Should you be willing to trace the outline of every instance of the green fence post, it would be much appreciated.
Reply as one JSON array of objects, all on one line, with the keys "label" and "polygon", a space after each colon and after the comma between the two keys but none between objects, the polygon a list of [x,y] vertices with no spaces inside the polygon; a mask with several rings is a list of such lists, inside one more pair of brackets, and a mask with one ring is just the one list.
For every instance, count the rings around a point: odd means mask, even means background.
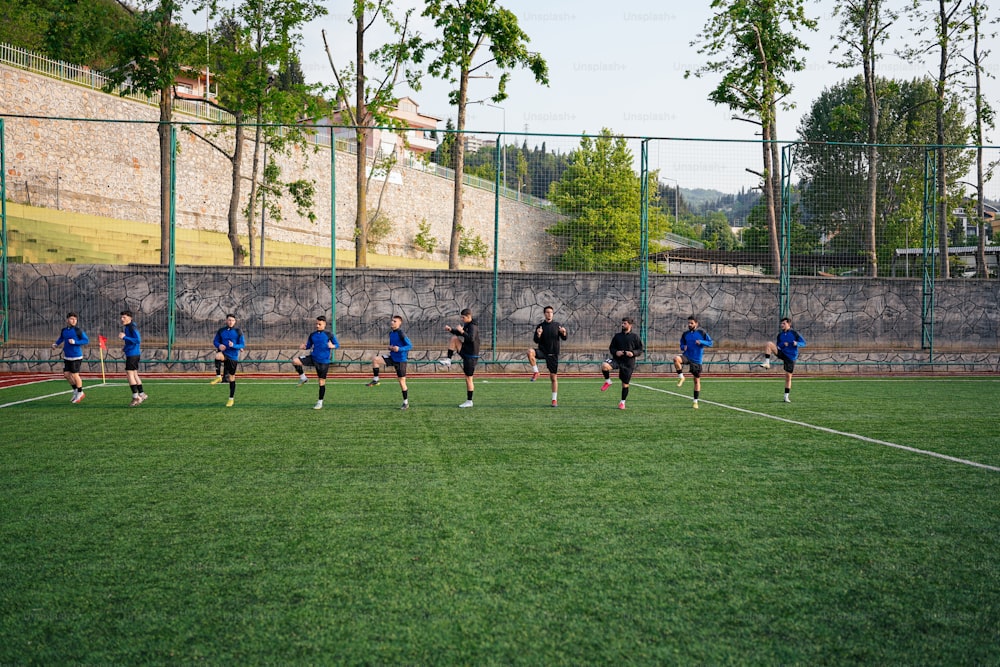
[{"label": "green fence post", "polygon": [[173,348],[176,336],[176,248],[175,239],[176,217],[176,166],[177,136],[176,127],[172,125],[170,141],[170,204],[169,227],[168,278],[168,320],[167,361],[171,361],[173,356]]},{"label": "green fence post", "polygon": [[6,197],[5,135],[4,119],[0,118],[0,344],[5,344],[9,339],[9,315],[8,268],[8,249]]},{"label": "green fence post", "polygon": [[648,204],[649,200],[648,175],[648,147],[649,139],[641,140],[640,183],[640,296],[639,304],[640,337],[644,342],[648,341],[648,304],[649,296],[648,292],[649,236]]},{"label": "green fence post", "polygon": [[330,197],[331,215],[330,223],[331,237],[331,305],[330,322],[333,336],[335,336],[337,329],[336,306],[336,142],[334,128],[331,124],[330,129],[331,143],[330,141],[331,151],[330,165],[331,173],[331,193]]},{"label": "green fence post", "polygon": [[792,211],[791,192],[791,176],[793,160],[791,153],[793,146],[783,146],[781,156],[781,182],[782,204],[780,214],[779,245],[780,262],[779,271],[779,317],[790,317],[790,227]]},{"label": "green fence post", "polygon": [[922,246],[922,290],[921,313],[921,348],[928,350],[928,361],[933,361],[933,329],[935,285],[935,262],[930,259],[936,248],[936,234],[937,224],[936,220],[937,202],[937,172],[936,151],[941,149],[929,149],[925,151]]},{"label": "green fence post", "polygon": [[494,247],[493,280],[492,327],[492,361],[497,361],[497,346],[498,316],[497,305],[499,297],[499,227],[501,163],[501,143],[504,135],[498,135],[497,142],[495,165],[494,212]]}]

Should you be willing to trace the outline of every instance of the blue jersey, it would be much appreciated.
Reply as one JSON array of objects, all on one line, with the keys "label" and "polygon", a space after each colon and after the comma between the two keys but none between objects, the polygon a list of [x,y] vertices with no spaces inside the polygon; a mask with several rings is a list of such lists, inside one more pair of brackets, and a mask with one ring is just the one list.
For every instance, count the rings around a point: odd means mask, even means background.
[{"label": "blue jersey", "polygon": [[712,347],[713,342],[710,336],[702,329],[699,328],[692,331],[685,331],[680,338],[680,350],[690,363],[701,364],[703,357],[703,349],[707,347]]},{"label": "blue jersey", "polygon": [[787,331],[780,331],[776,340],[776,346],[778,351],[782,353],[784,357],[791,361],[796,360],[799,352],[799,348],[806,346],[806,341],[795,331],[790,329]]},{"label": "blue jersey", "polygon": [[123,339],[123,353],[125,357],[141,356],[140,347],[141,341],[141,337],[137,328],[131,321],[128,325],[124,325],[123,330],[125,336]]},{"label": "blue jersey", "polygon": [[311,350],[311,357],[315,363],[328,364],[332,361],[332,349],[328,346],[331,342],[335,348],[339,347],[339,343],[335,335],[324,330],[322,331],[314,331],[307,339],[305,349]]},{"label": "blue jersey", "polygon": [[214,346],[217,351],[220,345],[225,345],[224,356],[228,359],[238,361],[239,357],[239,353],[245,346],[245,339],[240,329],[233,327],[222,327],[216,334],[214,340]]},{"label": "blue jersey", "polygon": [[63,328],[59,336],[55,342],[56,346],[63,344],[63,358],[67,360],[78,360],[83,358],[82,345],[88,344],[89,340],[85,332],[79,327],[67,327]]},{"label": "blue jersey", "polygon": [[389,339],[389,347],[398,346],[398,351],[390,351],[390,357],[393,361],[398,363],[407,362],[408,358],[408,351],[413,348],[411,342],[402,330],[399,329],[395,330],[390,330]]}]

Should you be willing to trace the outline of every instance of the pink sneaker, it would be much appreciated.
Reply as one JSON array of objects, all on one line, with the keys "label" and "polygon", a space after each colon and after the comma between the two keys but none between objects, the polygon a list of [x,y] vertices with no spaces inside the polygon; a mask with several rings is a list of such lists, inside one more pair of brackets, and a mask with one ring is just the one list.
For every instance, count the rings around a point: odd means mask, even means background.
[{"label": "pink sneaker", "polygon": [[539,372],[535,370],[532,374],[530,381],[535,382],[539,376]]},{"label": "pink sneaker", "polygon": [[618,407],[619,410],[625,410],[626,408],[625,401],[623,400],[619,402]]},{"label": "pink sneaker", "polygon": [[610,388],[612,384],[610,380],[607,380],[602,384],[601,389],[602,392],[606,391]]}]

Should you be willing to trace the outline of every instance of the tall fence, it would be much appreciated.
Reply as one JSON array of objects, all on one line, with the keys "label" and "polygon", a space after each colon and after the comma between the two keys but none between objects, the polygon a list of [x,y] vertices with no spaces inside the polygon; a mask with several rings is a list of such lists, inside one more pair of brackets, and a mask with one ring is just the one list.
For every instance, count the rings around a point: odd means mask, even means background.
[{"label": "tall fence", "polygon": [[[980,229],[973,186],[974,147],[879,146],[874,210],[870,206],[867,145],[783,143],[773,146],[780,169],[773,185],[773,212],[763,195],[762,156],[772,145],[751,141],[483,132],[445,133],[438,151],[423,154],[386,132],[368,148],[365,172],[368,251],[362,256],[357,243],[357,171],[353,144],[315,127],[262,128],[266,141],[254,143],[255,126],[243,126],[242,160],[235,163],[236,127],[184,118],[173,124],[170,165],[161,165],[155,109],[89,89],[54,96],[50,79],[23,73],[0,79],[0,146],[2,209],[3,341],[35,340],[64,304],[88,304],[88,289],[100,289],[103,321],[119,307],[164,317],[163,345],[183,347],[201,341],[205,332],[184,317],[215,322],[223,309],[253,313],[255,339],[285,343],[289,320],[326,311],[360,344],[381,327],[386,303],[405,309],[415,319],[442,298],[442,283],[457,291],[475,274],[477,307],[490,322],[490,342],[500,351],[518,346],[520,321],[537,318],[546,302],[600,314],[580,318],[584,340],[603,340],[608,333],[605,313],[635,315],[649,344],[672,349],[674,336],[657,319],[675,320],[705,310],[722,330],[730,326],[715,315],[715,294],[696,299],[697,286],[710,277],[769,286],[773,300],[747,288],[761,317],[825,315],[826,308],[796,306],[796,281],[882,279],[910,280],[920,299],[916,333],[885,335],[892,345],[932,349],[942,255],[952,278],[968,280],[970,294],[983,295],[974,279],[997,274],[991,203],[1000,202],[1000,180],[993,176],[984,183],[987,218]],[[66,271],[40,272],[37,280],[11,279],[12,265],[105,265],[115,267],[111,287],[70,280]],[[447,146],[466,142],[459,251],[461,272],[447,271],[454,211],[454,171]],[[409,286],[340,278],[359,264],[408,276],[440,273],[422,298]],[[273,276],[308,268],[303,295],[273,288]],[[663,311],[664,291],[689,282],[696,295]],[[945,153],[945,225],[939,223],[937,153]],[[367,299],[382,304],[374,321],[357,289],[389,290]],[[161,182],[170,177],[168,217],[162,215]],[[985,163],[997,160],[997,147],[985,147]],[[232,298],[234,276],[249,283]],[[50,111],[46,116],[26,112],[25,106]],[[988,350],[990,336],[975,335]]]}]

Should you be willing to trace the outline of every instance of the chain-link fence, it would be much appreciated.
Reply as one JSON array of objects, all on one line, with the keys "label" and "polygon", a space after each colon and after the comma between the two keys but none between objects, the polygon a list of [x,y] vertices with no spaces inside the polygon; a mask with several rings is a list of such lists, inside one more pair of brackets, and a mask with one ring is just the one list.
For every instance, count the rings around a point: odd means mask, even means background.
[{"label": "chain-link fence", "polygon": [[[693,140],[572,135],[442,133],[371,131],[360,183],[357,177],[356,129],[325,126],[243,127],[183,119],[164,129],[152,120],[111,121],[10,116],[0,119],[3,166],[4,339],[38,339],[38,330],[58,316],[46,304],[84,302],[100,291],[104,320],[120,305],[163,318],[153,326],[170,345],[203,338],[209,325],[230,310],[246,313],[257,340],[283,343],[290,339],[287,322],[348,308],[351,317],[370,317],[355,296],[338,293],[336,266],[424,272],[454,268],[493,273],[491,293],[476,296],[478,306],[494,323],[490,343],[500,349],[523,348],[525,331],[547,305],[580,307],[580,294],[597,293],[584,285],[601,275],[600,309],[606,314],[639,316],[646,337],[660,330],[651,311],[661,276],[781,279],[774,290],[773,318],[790,307],[793,277],[891,276],[923,279],[923,321],[932,323],[934,281],[943,278],[942,255],[951,278],[996,275],[997,246],[991,243],[1000,180],[985,173],[981,214],[974,184],[978,154],[972,147],[881,146]],[[44,264],[111,265],[117,278],[99,286],[79,283]],[[454,156],[457,142],[464,142],[462,206],[456,213]],[[578,317],[587,341],[605,338],[605,318]],[[96,115],[119,116],[126,101],[100,95]],[[7,275],[10,264],[39,266],[32,279],[12,284]],[[18,309],[10,307],[10,288],[33,290]],[[671,322],[649,343],[672,346]],[[990,166],[999,156],[993,147],[984,150],[983,163]],[[381,321],[359,325],[359,331],[380,331]],[[364,216],[358,216],[357,195],[365,189]],[[399,307],[415,313],[426,307],[400,302]],[[869,164],[875,163],[877,179],[869,183]],[[250,283],[234,290],[233,276]],[[458,274],[443,273],[444,280],[462,281]],[[301,294],[286,284],[303,282]]]}]

